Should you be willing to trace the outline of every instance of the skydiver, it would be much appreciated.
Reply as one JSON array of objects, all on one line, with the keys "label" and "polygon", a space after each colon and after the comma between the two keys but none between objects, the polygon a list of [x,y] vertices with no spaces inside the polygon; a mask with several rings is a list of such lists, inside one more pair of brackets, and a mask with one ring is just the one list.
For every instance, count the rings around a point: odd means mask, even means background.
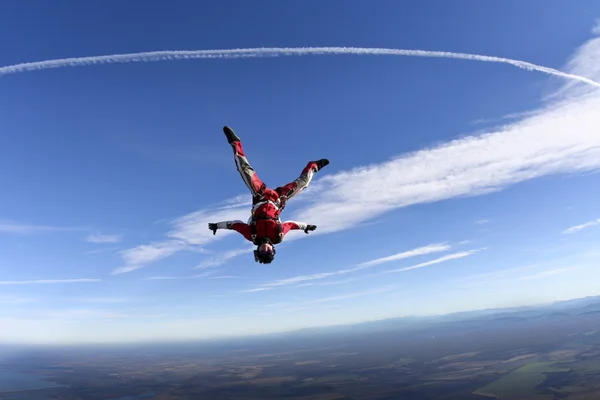
[{"label": "skydiver", "polygon": [[271,263],[274,259],[276,251],[274,245],[281,242],[286,234],[291,230],[302,230],[306,233],[316,230],[316,225],[293,221],[280,222],[280,214],[285,207],[288,200],[295,196],[307,187],[311,181],[314,174],[329,164],[329,159],[322,159],[308,162],[298,178],[286,185],[271,189],[260,179],[253,168],[249,163],[244,152],[240,139],[229,126],[224,126],[223,130],[232,148],[237,169],[252,195],[252,204],[251,215],[247,223],[238,220],[209,223],[208,228],[215,234],[218,229],[235,230],[257,246],[254,256],[256,262],[265,263]]}]

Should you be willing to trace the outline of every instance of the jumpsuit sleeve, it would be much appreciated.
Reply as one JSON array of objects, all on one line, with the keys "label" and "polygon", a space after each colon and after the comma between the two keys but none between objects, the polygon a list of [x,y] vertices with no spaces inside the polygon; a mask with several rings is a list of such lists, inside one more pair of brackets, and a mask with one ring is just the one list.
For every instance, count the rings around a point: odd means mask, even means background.
[{"label": "jumpsuit sleeve", "polygon": [[282,224],[283,231],[283,235],[287,234],[290,230],[304,230],[309,225],[306,223],[295,221],[287,221]]},{"label": "jumpsuit sleeve", "polygon": [[249,225],[240,220],[233,220],[231,221],[223,221],[217,223],[217,229],[223,229],[234,230],[244,236],[248,241],[252,241],[251,234],[251,230]]}]

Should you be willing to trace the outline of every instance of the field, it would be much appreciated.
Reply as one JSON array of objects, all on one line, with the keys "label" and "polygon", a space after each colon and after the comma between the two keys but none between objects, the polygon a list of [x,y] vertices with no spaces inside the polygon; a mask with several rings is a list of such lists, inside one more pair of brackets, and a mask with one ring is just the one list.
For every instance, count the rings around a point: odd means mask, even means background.
[{"label": "field", "polygon": [[115,348],[108,347],[35,349],[5,360],[0,369],[33,374],[66,387],[0,394],[1,400],[204,400],[375,400],[416,399],[477,400],[496,399],[579,400],[600,398],[600,318],[595,314],[580,314],[573,312],[512,319],[490,317],[403,324],[345,332],[333,331],[307,335],[301,334],[276,336],[244,341],[203,344],[169,344]]},{"label": "field", "polygon": [[[519,396],[519,395],[528,396],[535,392],[537,387],[545,381],[547,377],[546,373],[555,372],[567,372],[571,370],[567,368],[556,367],[554,362],[533,362],[520,367],[506,375],[474,392],[476,394],[502,399],[503,398]],[[554,396],[540,395],[552,399]]]}]

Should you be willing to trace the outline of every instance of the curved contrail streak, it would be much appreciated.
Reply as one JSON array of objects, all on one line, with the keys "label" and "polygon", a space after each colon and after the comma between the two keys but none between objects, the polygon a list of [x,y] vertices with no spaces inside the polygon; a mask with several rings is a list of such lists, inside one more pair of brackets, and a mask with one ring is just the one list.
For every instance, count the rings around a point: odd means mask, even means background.
[{"label": "curved contrail streak", "polygon": [[0,67],[0,76],[4,75],[45,69],[83,66],[97,64],[138,62],[151,62],[173,60],[215,58],[250,58],[288,56],[319,55],[338,55],[342,54],[357,55],[386,55],[461,59],[488,62],[506,63],[525,70],[536,71],[568,79],[580,81],[593,86],[600,87],[600,83],[588,78],[523,61],[506,58],[473,54],[437,51],[413,50],[382,48],[332,47],[303,47],[299,48],[252,48],[236,49],[181,51],[161,51],[69,58],[24,63]]}]

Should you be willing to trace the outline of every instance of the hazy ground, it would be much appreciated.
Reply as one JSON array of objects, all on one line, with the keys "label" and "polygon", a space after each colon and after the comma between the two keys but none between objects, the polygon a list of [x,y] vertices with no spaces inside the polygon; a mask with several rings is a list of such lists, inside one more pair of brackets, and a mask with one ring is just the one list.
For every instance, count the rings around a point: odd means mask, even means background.
[{"label": "hazy ground", "polygon": [[[206,399],[214,400],[285,399],[310,400],[470,399],[600,399],[600,297],[548,307],[508,312],[502,311],[455,315],[442,318],[401,319],[330,329],[310,330],[289,334],[226,342],[78,348],[29,348],[0,360],[0,399],[96,399],[101,400]],[[27,375],[33,380],[29,391],[17,391],[9,385],[15,375],[26,380],[19,383],[27,386]],[[41,390],[36,376],[63,387]]]}]

